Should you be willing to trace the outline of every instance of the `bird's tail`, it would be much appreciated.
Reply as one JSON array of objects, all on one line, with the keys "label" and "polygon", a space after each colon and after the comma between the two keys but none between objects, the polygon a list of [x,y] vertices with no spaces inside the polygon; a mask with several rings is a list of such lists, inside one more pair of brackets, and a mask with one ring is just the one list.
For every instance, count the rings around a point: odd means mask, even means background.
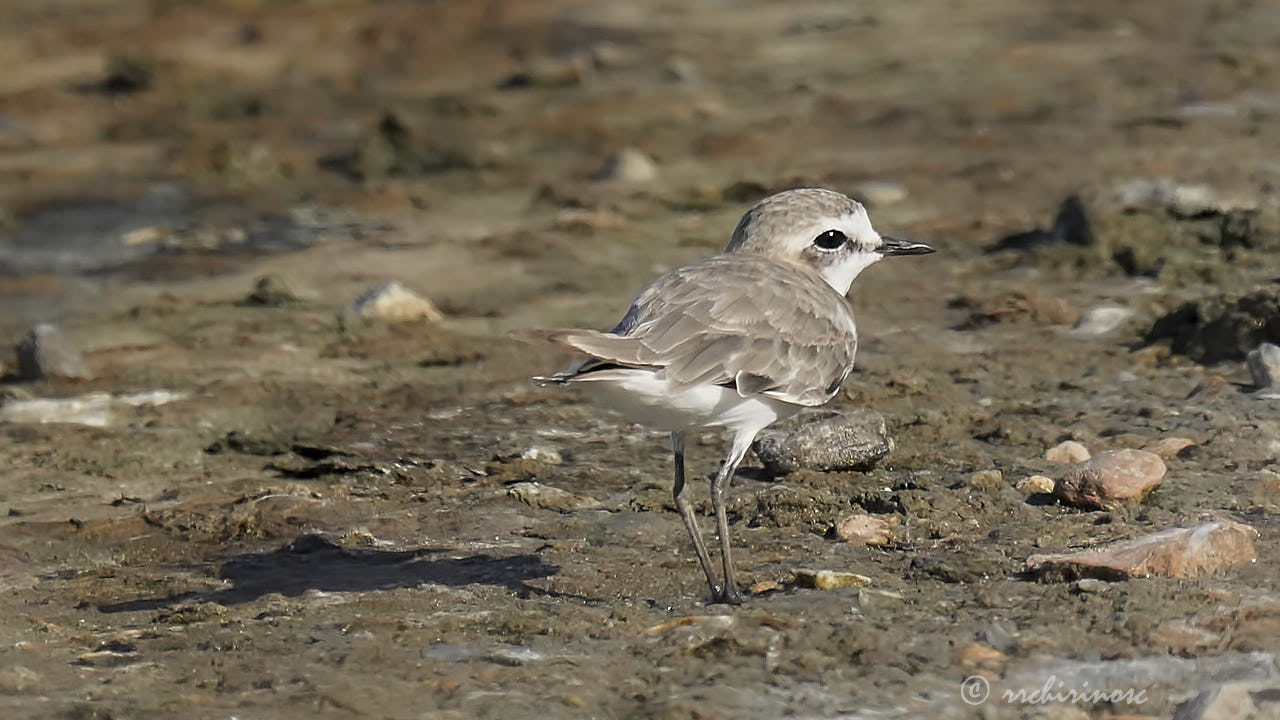
[{"label": "bird's tail", "polygon": [[530,344],[551,344],[585,353],[590,357],[552,375],[533,377],[541,385],[563,385],[578,377],[585,368],[600,365],[602,361],[608,363],[636,364],[634,357],[636,343],[634,339],[593,330],[579,329],[514,329],[507,334],[510,338]]}]

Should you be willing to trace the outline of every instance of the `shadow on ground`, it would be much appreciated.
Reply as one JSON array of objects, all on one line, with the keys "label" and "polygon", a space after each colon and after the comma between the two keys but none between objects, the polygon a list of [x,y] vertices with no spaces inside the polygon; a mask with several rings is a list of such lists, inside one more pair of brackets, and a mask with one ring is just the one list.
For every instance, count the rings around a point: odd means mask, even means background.
[{"label": "shadow on ground", "polygon": [[154,610],[188,599],[231,605],[248,602],[268,594],[277,593],[287,596],[298,596],[311,589],[329,592],[358,592],[412,587],[424,584],[459,586],[478,584],[500,586],[515,591],[528,591],[524,581],[556,574],[560,568],[530,554],[499,557],[476,555],[467,557],[432,558],[448,551],[441,549],[398,551],[343,548],[318,535],[303,534],[286,546],[272,552],[241,555],[226,562],[218,576],[234,584],[231,588],[211,593],[189,593],[133,600],[99,606],[99,610],[106,613]]}]

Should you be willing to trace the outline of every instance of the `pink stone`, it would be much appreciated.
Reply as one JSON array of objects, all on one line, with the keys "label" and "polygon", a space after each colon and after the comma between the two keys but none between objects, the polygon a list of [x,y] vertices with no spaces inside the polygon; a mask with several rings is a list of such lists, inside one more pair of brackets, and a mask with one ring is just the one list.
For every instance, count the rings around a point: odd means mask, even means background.
[{"label": "pink stone", "polygon": [[1166,467],[1162,459],[1156,454],[1141,450],[1125,449],[1102,452],[1092,458],[1073,467],[1055,484],[1054,495],[1065,502],[1079,506],[1108,509],[1121,505],[1130,500],[1139,500],[1160,484],[1166,472]]},{"label": "pink stone", "polygon": [[1095,578],[1105,580],[1118,580],[1155,576],[1187,578],[1213,572],[1224,567],[1254,561],[1256,557],[1254,541],[1259,535],[1255,529],[1247,525],[1224,520],[1189,528],[1171,529],[1094,549],[1072,553],[1033,555],[1026,560],[1027,571],[1040,576],[1055,579]]}]

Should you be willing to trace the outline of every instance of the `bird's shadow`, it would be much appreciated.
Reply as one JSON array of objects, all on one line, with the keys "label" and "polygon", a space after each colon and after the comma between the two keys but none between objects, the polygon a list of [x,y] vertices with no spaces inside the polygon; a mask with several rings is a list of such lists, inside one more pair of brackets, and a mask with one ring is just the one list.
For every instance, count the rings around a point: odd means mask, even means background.
[{"label": "bird's shadow", "polygon": [[311,589],[330,592],[357,592],[412,587],[424,584],[459,586],[478,584],[501,586],[513,591],[538,592],[525,585],[525,581],[555,574],[561,569],[531,554],[496,557],[483,554],[464,557],[438,557],[450,551],[438,549],[399,551],[341,547],[318,535],[304,533],[286,546],[270,552],[244,554],[225,561],[218,576],[231,583],[231,587],[211,592],[183,593],[101,605],[97,609],[106,613],[155,610],[188,600],[231,605],[249,602],[268,594],[298,596]]}]

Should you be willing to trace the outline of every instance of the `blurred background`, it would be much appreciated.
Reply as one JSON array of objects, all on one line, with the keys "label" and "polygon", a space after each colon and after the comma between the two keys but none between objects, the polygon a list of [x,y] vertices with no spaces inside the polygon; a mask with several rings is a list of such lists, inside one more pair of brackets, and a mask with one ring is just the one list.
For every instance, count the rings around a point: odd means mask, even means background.
[{"label": "blurred background", "polygon": [[[1219,681],[1277,682],[1277,574],[1263,561],[1217,579],[1136,579],[1103,592],[1027,581],[1025,558],[1187,525],[1206,512],[1235,512],[1262,530],[1260,552],[1274,557],[1280,436],[1266,392],[1280,352],[1251,372],[1244,358],[1262,342],[1280,342],[1280,155],[1280,4],[1263,0],[813,2],[788,0],[7,0],[0,4],[0,558],[0,631],[19,639],[1,649],[0,700],[10,717],[162,717],[193,704],[219,717],[251,707],[272,716],[403,716],[406,696],[456,718],[561,713],[680,717],[777,716],[785,712],[970,713],[953,688],[974,671],[998,681],[1023,662],[1158,658],[1149,674],[1122,676],[1159,690],[1157,716]],[[806,184],[835,188],[864,201],[878,230],[935,244],[938,255],[880,264],[860,277],[851,296],[860,325],[859,368],[834,408],[872,407],[884,415],[897,449],[872,472],[738,480],[734,521],[748,578],[789,590],[752,599],[752,611],[780,619],[663,626],[673,615],[702,613],[700,580],[670,505],[664,444],[568,395],[546,394],[526,381],[566,360],[553,350],[512,346],[510,327],[609,327],[656,274],[723,248],[740,213],[765,194]],[[1099,450],[1143,447],[1184,438],[1164,486],[1137,510],[1083,511],[1049,497],[1058,469],[1043,453],[1065,439]],[[871,577],[871,591],[790,592],[796,566],[852,568]],[[831,540],[838,519],[856,510],[900,528],[875,549]],[[507,493],[529,481],[577,492],[567,506]],[[693,463],[714,464],[720,440],[708,435],[691,449]],[[462,564],[425,562],[428,547]]]}]

